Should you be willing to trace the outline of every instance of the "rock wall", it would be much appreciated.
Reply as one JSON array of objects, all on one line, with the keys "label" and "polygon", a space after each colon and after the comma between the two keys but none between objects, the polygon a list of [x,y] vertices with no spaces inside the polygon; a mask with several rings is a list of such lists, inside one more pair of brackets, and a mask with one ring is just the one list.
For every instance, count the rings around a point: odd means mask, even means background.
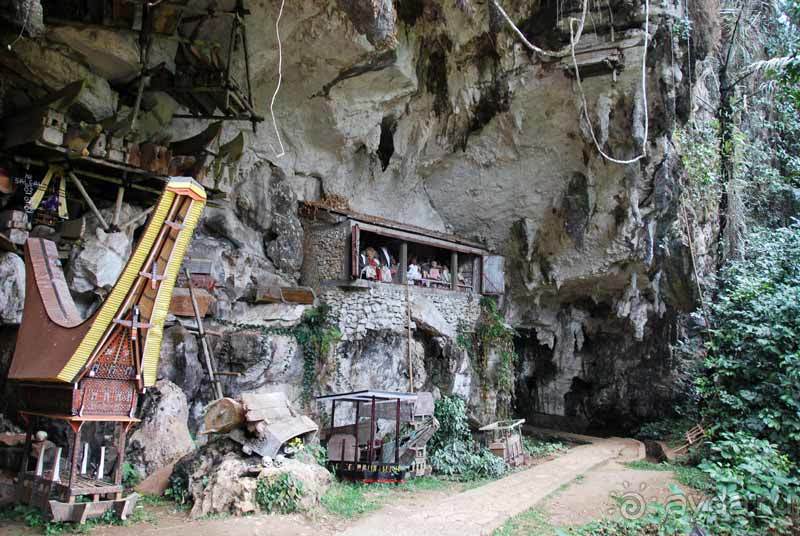
[{"label": "rock wall", "polygon": [[[251,4],[247,20],[254,102],[267,121],[246,134],[247,144],[236,175],[223,186],[228,198],[207,209],[188,255],[211,260],[216,303],[208,320],[221,368],[243,373],[225,380],[226,391],[282,389],[297,402],[302,378],[302,354],[292,337],[260,330],[299,323],[304,307],[255,304],[257,286],[297,284],[301,277],[315,285],[342,255],[340,235],[309,240],[296,213],[296,200],[340,195],[353,210],[464,236],[506,257],[506,293],[500,300],[506,320],[519,331],[515,410],[528,418],[554,418],[576,427],[598,426],[628,428],[659,415],[669,404],[675,368],[668,349],[697,298],[690,259],[676,209],[682,170],[672,137],[692,109],[693,80],[705,52],[694,49],[691,55],[675,29],[682,17],[679,4],[612,1],[606,7],[592,4],[578,52],[614,51],[615,71],[586,69],[579,89],[567,55],[554,59],[531,53],[508,28],[490,2],[435,0],[382,2],[318,0],[286,4],[281,21],[282,82],[271,109],[269,105],[277,86],[278,45],[274,29],[279,0]],[[138,60],[138,41],[127,31],[47,24],[38,17],[0,62],[8,78],[2,92],[4,109],[24,106],[28,94],[36,96],[82,77],[91,88],[76,105],[80,118],[94,122],[127,113],[132,103],[118,92]],[[349,387],[406,389],[409,381],[402,287],[385,287],[349,292],[324,288],[320,297],[334,306],[343,338],[330,362],[320,364],[319,392]],[[468,354],[454,342],[454,330],[477,315],[477,303],[466,295],[413,291],[419,297],[411,350],[415,386],[464,395],[477,416],[491,418],[495,396],[473,372]],[[188,427],[194,432],[201,409],[212,398],[207,383],[199,381],[197,345],[191,333],[176,325],[165,340],[160,378],[179,385],[186,395]],[[579,17],[580,5],[510,0],[501,3],[530,40],[555,50],[569,44],[568,17]],[[145,139],[180,139],[205,129],[206,122],[171,117],[186,110],[162,92],[148,92],[138,134]],[[702,279],[714,265],[713,209],[698,213],[695,256]],[[110,275],[73,257],[65,263],[78,277],[73,290],[102,297]],[[18,323],[22,287],[3,283],[0,322]],[[152,61],[176,70],[174,41],[158,38]],[[75,251],[96,247],[119,256],[125,248],[96,233]],[[40,3],[26,0],[4,14],[13,26],[7,33],[18,35],[25,6]],[[216,22],[203,28],[204,39],[225,41],[226,29]],[[630,159],[644,150],[647,156],[625,166],[600,157],[598,147],[617,158]],[[223,129],[223,142],[247,127],[231,121]],[[649,10],[647,52],[643,47],[646,6]],[[139,212],[151,201],[138,198],[130,209]],[[18,276],[19,257],[3,263]],[[107,195],[100,208],[110,208],[113,195]],[[581,116],[585,95],[588,121]]]}]

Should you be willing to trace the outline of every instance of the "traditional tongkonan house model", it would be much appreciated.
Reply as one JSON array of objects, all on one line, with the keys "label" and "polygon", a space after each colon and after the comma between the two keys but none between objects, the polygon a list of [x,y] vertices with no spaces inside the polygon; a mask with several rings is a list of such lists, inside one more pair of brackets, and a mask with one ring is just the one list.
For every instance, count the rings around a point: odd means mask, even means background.
[{"label": "traditional tongkonan house model", "polygon": [[[170,180],[153,211],[148,224],[119,279],[97,312],[84,321],[73,302],[61,269],[56,244],[40,238],[28,239],[25,248],[27,286],[23,320],[8,377],[18,383],[23,418],[27,423],[26,444],[18,480],[18,501],[43,509],[53,520],[82,522],[113,508],[123,519],[135,506],[136,494],[123,499],[122,472],[127,432],[135,419],[138,395],[155,383],[164,323],[170,304],[174,283],[207,197],[203,187],[191,179],[178,177]],[[41,447],[35,464],[30,461],[32,440],[40,419],[56,419],[66,422],[71,430],[68,444],[51,454]],[[106,457],[106,445],[95,449],[81,439],[82,428],[88,423],[114,423],[114,470]]]}]

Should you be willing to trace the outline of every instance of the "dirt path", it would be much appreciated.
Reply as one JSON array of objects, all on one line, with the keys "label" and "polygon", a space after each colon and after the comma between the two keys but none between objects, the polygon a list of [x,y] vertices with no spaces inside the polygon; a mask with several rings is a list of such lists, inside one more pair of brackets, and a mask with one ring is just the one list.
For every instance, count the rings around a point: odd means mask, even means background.
[{"label": "dirt path", "polygon": [[642,444],[634,440],[613,438],[596,440],[591,444],[578,446],[564,455],[553,460],[468,491],[448,497],[442,500],[412,507],[408,505],[388,506],[358,521],[340,534],[344,536],[373,536],[379,534],[395,536],[416,536],[422,534],[432,534],[439,536],[488,535],[510,518],[529,509],[576,478],[609,461],[628,461],[644,458],[644,449]]},{"label": "dirt path", "polygon": [[[240,518],[230,517],[192,521],[163,507],[156,512],[157,524],[144,523],[125,527],[97,527],[91,532],[95,536],[236,536],[264,535],[277,536],[331,536],[335,534],[346,536],[416,536],[426,534],[441,536],[489,535],[508,519],[538,505],[551,516],[556,525],[578,524],[601,517],[613,506],[609,496],[611,492],[636,488],[660,494],[666,490],[669,474],[633,470],[618,463],[644,458],[644,447],[639,441],[617,438],[603,439],[580,437],[568,437],[593,442],[578,446],[556,458],[482,486],[459,493],[448,491],[425,491],[397,497],[394,504],[390,502],[377,511],[353,522],[325,514],[281,516],[262,515]],[[0,527],[0,534],[33,534],[18,524],[14,527]]]}]

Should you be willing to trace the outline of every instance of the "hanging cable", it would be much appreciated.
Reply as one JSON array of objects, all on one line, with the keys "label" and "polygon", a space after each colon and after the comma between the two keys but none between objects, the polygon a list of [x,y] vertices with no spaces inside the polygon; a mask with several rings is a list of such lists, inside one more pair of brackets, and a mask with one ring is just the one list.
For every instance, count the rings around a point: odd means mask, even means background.
[{"label": "hanging cable", "polygon": [[[649,128],[647,97],[646,74],[647,49],[649,41],[649,0],[645,0],[644,46],[642,64],[642,95],[644,114],[644,136],[642,144],[642,153],[636,157],[628,160],[615,159],[603,151],[596,137],[588,112],[588,107],[582,86],[575,53],[575,48],[580,39],[584,29],[588,6],[588,0],[584,0],[580,22],[573,17],[569,18],[570,34],[570,45],[558,51],[551,51],[545,50],[531,43],[499,4],[497,0],[492,0],[492,3],[501,15],[527,48],[539,54],[554,57],[562,57],[570,53],[575,71],[576,80],[581,99],[584,117],[597,150],[606,160],[620,164],[629,164],[637,162],[646,156],[646,146]],[[576,33],[574,25],[578,21],[579,25]]]},{"label": "hanging cable", "polygon": [[[575,37],[574,26],[575,18],[570,18],[570,45],[571,55],[575,72],[576,81],[580,95],[584,118],[586,122],[593,141],[600,155],[609,161],[619,164],[631,164],[640,160],[646,156],[646,146],[649,128],[646,77],[646,68],[647,52],[649,32],[649,0],[645,0],[644,44],[642,58],[642,101],[644,113],[644,134],[642,144],[642,153],[632,159],[622,160],[614,158],[604,152],[601,147],[596,137],[588,112],[588,106],[582,86],[577,62],[575,54],[575,47],[578,41]],[[589,0],[584,0],[585,3]]]},{"label": "hanging cable", "polygon": [[[531,43],[511,19],[505,11],[500,5],[497,0],[491,0],[494,6],[527,48],[541,55],[556,57],[561,57],[566,55],[568,51],[568,47],[564,47],[559,51],[553,51],[545,50]],[[584,0],[581,18],[576,38],[576,42],[579,40],[583,31],[588,7],[588,0]]]},{"label": "hanging cable", "polygon": [[278,81],[270,102],[270,114],[275,134],[277,138],[280,149],[280,152],[275,155],[279,158],[285,155],[285,150],[277,124],[274,112],[274,104],[282,83],[282,46],[279,28],[279,24],[281,19],[285,3],[285,0],[282,0],[276,21],[275,26],[278,50]]},{"label": "hanging cable", "polygon": [[28,25],[28,22],[32,8],[32,2],[29,2],[27,5],[26,13],[20,33],[17,36],[11,43],[7,45],[7,50],[11,51],[13,47],[21,38]]}]

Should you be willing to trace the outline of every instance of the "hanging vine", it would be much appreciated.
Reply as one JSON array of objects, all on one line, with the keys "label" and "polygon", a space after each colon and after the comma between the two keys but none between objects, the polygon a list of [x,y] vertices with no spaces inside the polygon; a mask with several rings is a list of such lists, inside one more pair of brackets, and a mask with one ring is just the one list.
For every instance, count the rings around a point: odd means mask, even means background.
[{"label": "hanging vine", "polygon": [[506,323],[497,308],[496,302],[492,298],[484,297],[480,301],[481,312],[474,330],[470,332],[463,323],[459,328],[456,340],[458,346],[466,350],[471,360],[472,365],[480,380],[482,395],[485,400],[488,396],[488,392],[491,382],[489,376],[489,356],[493,350],[499,358],[496,364],[493,384],[497,392],[498,404],[498,415],[503,418],[509,415],[514,392],[514,371],[518,357],[514,348],[515,330]]},{"label": "hanging vine", "polygon": [[256,331],[260,333],[261,339],[261,351],[262,355],[269,353],[266,347],[268,337],[278,335],[294,337],[303,352],[302,401],[306,405],[313,398],[315,386],[318,382],[318,364],[325,364],[329,355],[336,344],[341,338],[341,332],[329,319],[330,307],[324,303],[314,308],[305,311],[300,323],[292,327],[270,327],[261,325],[221,321],[225,325],[231,326],[233,330],[227,332],[221,347],[220,358],[223,359],[230,354],[231,346],[231,336],[242,331]]}]

